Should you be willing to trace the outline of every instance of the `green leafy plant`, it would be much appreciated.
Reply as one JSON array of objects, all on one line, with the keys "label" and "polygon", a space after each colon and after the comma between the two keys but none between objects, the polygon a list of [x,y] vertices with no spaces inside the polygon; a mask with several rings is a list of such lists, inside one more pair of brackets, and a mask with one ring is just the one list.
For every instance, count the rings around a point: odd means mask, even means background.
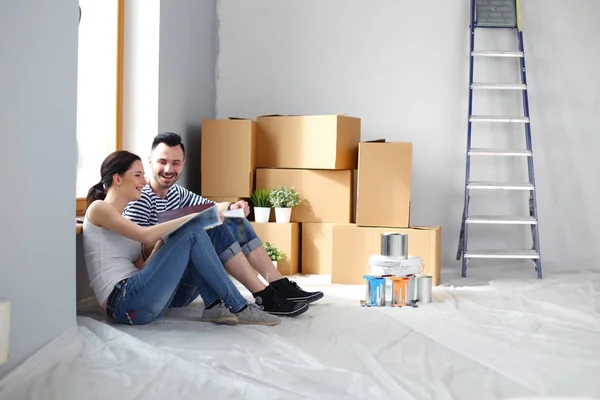
[{"label": "green leafy plant", "polygon": [[269,196],[269,200],[274,208],[290,208],[298,206],[302,201],[298,192],[295,191],[293,185],[290,189],[284,186],[279,187],[279,188],[272,190]]},{"label": "green leafy plant", "polygon": [[271,192],[270,190],[266,189],[258,189],[253,192],[253,193],[250,199],[250,200],[255,207],[271,207],[271,204],[269,200],[269,196]]},{"label": "green leafy plant", "polygon": [[270,242],[266,242],[264,246],[267,253],[269,257],[272,261],[281,261],[281,260],[285,259],[285,253],[276,247],[271,243]]}]

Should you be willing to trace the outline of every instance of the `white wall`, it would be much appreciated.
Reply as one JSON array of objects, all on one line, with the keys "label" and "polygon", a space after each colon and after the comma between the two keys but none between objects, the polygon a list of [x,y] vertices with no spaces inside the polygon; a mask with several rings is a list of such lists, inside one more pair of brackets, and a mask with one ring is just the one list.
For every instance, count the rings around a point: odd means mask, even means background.
[{"label": "white wall", "polygon": [[[244,2],[220,1],[218,7],[220,45],[217,66],[217,116],[253,117],[271,113],[296,114],[345,113],[362,118],[363,140],[385,137],[391,141],[413,141],[414,159],[411,220],[414,225],[441,225],[443,229],[443,265],[456,265],[455,256],[463,204],[468,85],[469,0],[419,2],[406,0],[346,0],[285,2],[274,0],[253,0]],[[600,146],[600,80],[596,78],[600,65],[600,25],[598,19],[600,4],[595,0],[531,0],[522,3],[529,84],[542,248],[545,269],[557,266],[574,268],[591,267],[600,254],[595,227],[600,224],[597,178],[600,162],[594,151]],[[477,130],[476,146],[524,147],[522,128],[503,133],[495,126]],[[501,160],[481,163],[475,178],[527,180],[525,163],[514,169]],[[517,83],[518,69],[508,59],[477,65],[476,78]],[[518,94],[495,94],[500,101],[478,96],[475,112],[519,113]],[[522,245],[527,235],[510,235],[508,230],[497,228],[502,236],[471,229],[472,243],[484,246],[503,246]],[[516,42],[504,33],[489,30],[477,35],[476,47],[483,49],[516,49]],[[524,206],[526,195],[511,193],[503,196],[489,193],[478,197],[489,200],[487,212],[526,212],[526,207],[514,208],[508,200],[518,198]],[[472,196],[472,211],[487,211],[476,204]]]},{"label": "white wall", "polygon": [[75,243],[73,219],[75,206],[77,41],[78,0],[47,1],[34,0],[5,2],[0,7],[0,58],[3,62],[0,77],[0,139],[4,176],[4,187],[0,201],[0,228],[0,296],[11,301],[12,314],[10,352],[11,362],[0,367],[1,377],[60,333],[75,324]]},{"label": "white wall", "polygon": [[[162,0],[160,8],[160,42],[158,132],[171,131],[182,135],[186,147],[187,163],[181,178],[180,183],[193,190],[200,192],[200,132],[202,118],[215,118],[215,72],[217,37],[216,0],[188,0],[168,1]],[[150,141],[146,145],[149,149]]]}]

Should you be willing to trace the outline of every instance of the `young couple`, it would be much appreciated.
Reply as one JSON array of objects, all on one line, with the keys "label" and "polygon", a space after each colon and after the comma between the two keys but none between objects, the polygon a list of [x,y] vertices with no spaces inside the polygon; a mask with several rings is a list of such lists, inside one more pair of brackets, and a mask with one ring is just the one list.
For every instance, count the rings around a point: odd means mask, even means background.
[{"label": "young couple", "polygon": [[[163,133],[156,136],[152,144],[150,160],[152,175],[148,183],[145,178],[143,165],[139,156],[126,151],[118,151],[111,154],[101,163],[101,181],[89,190],[87,198],[88,205],[83,226],[83,241],[86,264],[92,288],[100,304],[116,322],[135,325],[150,323],[159,317],[168,307],[185,307],[201,295],[205,305],[201,320],[223,324],[249,324],[276,325],[280,323],[279,316],[297,316],[308,310],[308,304],[323,298],[323,292],[306,292],[295,283],[282,276],[273,265],[250,223],[243,218],[242,236],[235,219],[224,218],[222,225],[206,230],[193,220],[174,233],[165,244],[160,237],[197,214],[193,214],[163,223],[158,223],[158,213],[199,204],[213,204],[221,210],[242,208],[248,216],[249,208],[245,201],[218,204],[195,194],[176,184],[184,165],[185,148],[179,135],[172,133]],[[227,275],[226,271],[243,284],[253,295],[255,302],[250,304],[241,294]],[[269,284],[265,285],[257,275],[257,271]]]}]

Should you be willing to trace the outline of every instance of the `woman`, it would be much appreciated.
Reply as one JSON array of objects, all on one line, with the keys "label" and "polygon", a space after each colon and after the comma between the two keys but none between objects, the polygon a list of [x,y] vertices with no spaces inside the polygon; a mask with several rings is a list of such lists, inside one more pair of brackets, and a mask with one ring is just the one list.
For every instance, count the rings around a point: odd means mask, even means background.
[{"label": "woman", "polygon": [[[226,324],[249,324],[276,325],[280,323],[279,318],[263,311],[254,304],[249,304],[227,276],[207,234],[203,229],[198,229],[196,221],[191,221],[170,236],[165,245],[160,239],[164,235],[196,215],[190,215],[150,227],[142,227],[122,216],[123,210],[129,202],[140,198],[142,189],[146,183],[143,166],[139,157],[127,151],[115,151],[103,161],[101,168],[101,181],[89,190],[87,198],[88,205],[83,225],[83,241],[86,264],[92,288],[98,300],[109,316],[119,323],[135,325],[150,323],[160,316],[166,308],[186,306],[200,293],[205,303],[202,320]],[[142,259],[141,243],[158,242],[148,260]]]}]

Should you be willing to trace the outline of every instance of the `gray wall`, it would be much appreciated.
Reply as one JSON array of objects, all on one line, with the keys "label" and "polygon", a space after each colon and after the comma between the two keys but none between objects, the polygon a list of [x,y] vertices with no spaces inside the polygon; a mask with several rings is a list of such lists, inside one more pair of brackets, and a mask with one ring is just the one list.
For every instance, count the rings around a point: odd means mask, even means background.
[{"label": "gray wall", "polygon": [[[414,225],[441,225],[443,229],[443,265],[456,265],[455,256],[463,204],[468,76],[469,0],[419,2],[407,0],[346,0],[285,2],[274,0],[252,0],[243,2],[221,1],[218,5],[220,47],[217,64],[217,116],[253,117],[269,113],[300,114],[345,113],[362,118],[363,140],[384,137],[391,141],[413,141],[414,159],[411,220]],[[600,256],[595,227],[600,225],[598,173],[600,160],[595,153],[600,144],[600,81],[596,76],[600,66],[599,25],[600,3],[595,0],[530,0],[523,3],[523,18],[529,80],[534,152],[537,177],[542,249],[546,267],[586,268]],[[524,194],[479,194],[486,203],[472,202],[474,212],[526,212],[526,207],[516,207],[511,204],[526,204]],[[486,126],[478,130],[474,146],[524,147],[522,128],[502,133],[498,127]],[[526,234],[511,235],[509,230],[497,227],[495,231],[470,229],[473,243],[482,246],[507,247],[528,245]],[[475,178],[527,180],[523,162],[515,169],[503,160],[479,161]],[[475,113],[521,114],[518,94],[496,93],[496,100],[480,95],[475,106]],[[477,64],[476,79],[517,82],[518,70],[513,60],[496,60]],[[482,49],[517,49],[513,37],[489,30],[477,35],[476,47]]]},{"label": "gray wall", "polygon": [[10,349],[11,361],[0,367],[1,377],[60,333],[75,324],[75,242],[73,220],[75,205],[77,36],[78,4],[76,0],[49,1],[33,0],[27,2],[15,1],[2,3],[0,7],[0,58],[3,62],[0,77],[0,144],[6,189],[0,197],[0,224],[2,231],[0,242],[0,296],[11,301],[12,312]]},{"label": "gray wall", "polygon": [[188,0],[168,1],[162,0],[160,6],[160,43],[158,131],[171,131],[181,134],[185,142],[187,153],[187,164],[180,182],[192,190],[200,192],[200,131],[202,118],[215,118],[215,70],[217,42],[216,0]]}]

